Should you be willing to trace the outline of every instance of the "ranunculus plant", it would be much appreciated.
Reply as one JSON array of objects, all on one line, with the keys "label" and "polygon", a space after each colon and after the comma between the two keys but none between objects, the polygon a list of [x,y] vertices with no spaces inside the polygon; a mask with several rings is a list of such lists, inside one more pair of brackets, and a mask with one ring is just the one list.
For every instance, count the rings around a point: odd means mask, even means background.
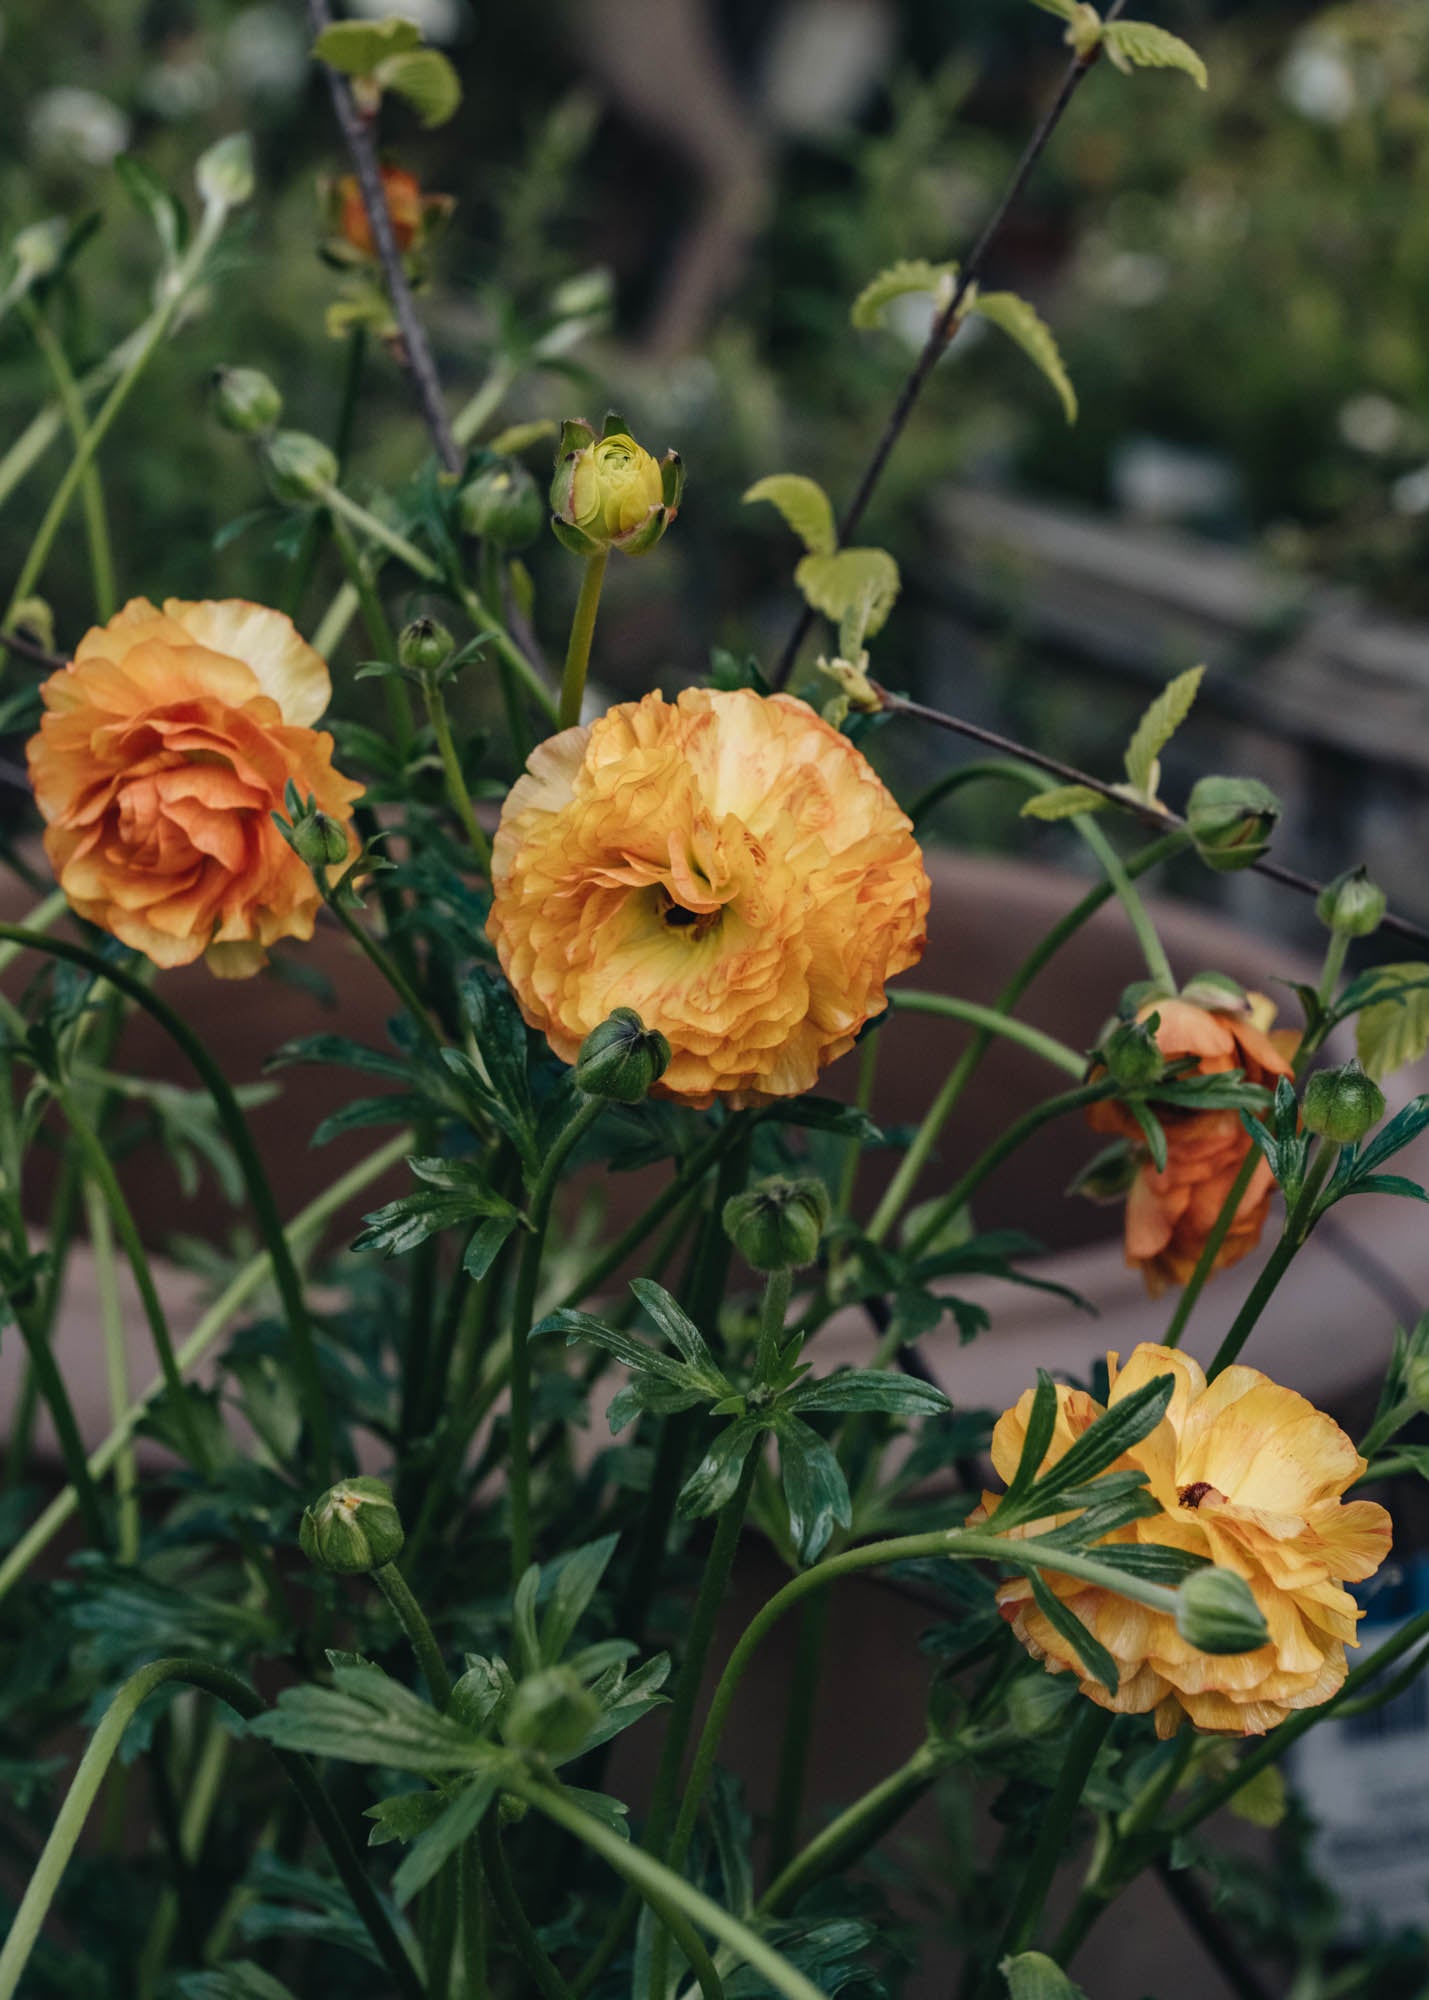
[{"label": "ranunculus plant", "polygon": [[[331,1991],[417,2000],[650,2000],[877,1991],[955,1935],[965,2000],[1076,1994],[1067,1968],[1095,1921],[1141,1873],[1213,1866],[1201,1828],[1227,1802],[1261,1818],[1284,1752],[1324,1718],[1365,1713],[1408,1685],[1429,1613],[1357,1657],[1363,1595],[1392,1546],[1386,1482],[1425,1463],[1398,1435],[1427,1402],[1429,1319],[1399,1333],[1377,1416],[1361,1437],[1242,1359],[1291,1264],[1332,1205],[1362,1193],[1425,1200],[1395,1158],[1429,1122],[1429,1098],[1389,1115],[1378,1081],[1429,1043],[1429,963],[1349,967],[1351,946],[1384,925],[1426,942],[1358,872],[1317,890],[1325,964],[1273,1008],[1219,971],[1173,967],[1137,883],[1172,857],[1275,876],[1276,801],[1254,775],[1203,779],[1180,812],[1161,797],[1160,755],[1192,705],[1199,669],[1152,701],[1113,780],[994,739],[1002,759],[961,775],[1021,786],[1030,822],[1070,820],[1101,872],[988,1005],[913,985],[929,925],[958,934],[956,901],[935,905],[913,820],[876,764],[881,728],[987,739],[988,731],[883,686],[876,649],[901,591],[895,553],[857,541],[867,501],[940,353],[974,314],[1017,341],[1076,413],[1051,328],[996,275],[996,226],[964,264],[918,260],[873,275],[852,309],[860,338],[902,294],[931,299],[928,340],[842,516],[813,477],[772,467],[751,489],[802,543],[789,641],[744,664],[720,654],[702,684],[610,704],[602,694],[601,588],[610,553],[648,557],[621,581],[637,595],[683,532],[681,459],[565,410],[553,386],[600,307],[565,287],[452,411],[411,286],[442,201],[375,146],[391,96],[432,125],[458,113],[455,71],[408,20],[334,22],[310,7],[335,116],[327,250],[363,276],[327,316],[349,357],[339,434],[287,423],[272,356],[235,353],[212,385],[239,487],[265,481],[294,614],[232,597],[177,601],[160,571],[114,584],[97,466],[149,357],[234,278],[223,238],[256,183],[247,143],[230,139],[197,162],[197,217],[137,167],[126,178],[156,224],[161,266],[151,314],[76,381],[54,301],[83,233],[49,224],[14,240],[0,282],[56,378],[21,457],[70,429],[66,466],[33,524],[3,622],[6,728],[28,730],[36,841],[17,854],[38,906],[0,931],[0,1279],[6,1340],[23,1348],[0,1557],[7,1929],[0,1997],[111,1993],[180,2000],[290,2000]],[[978,1226],[984,1183],[1062,1118],[1104,1137],[1081,1190],[1125,1205],[1126,1259],[1147,1278],[1146,1337],[1123,1362],[1086,1335],[1084,1380],[1034,1379],[1005,1414],[962,1408],[943,1326],[979,1333],[959,1272],[1044,1284],[1024,1237]],[[353,1079],[317,1133],[367,1146],[339,1176],[290,1124],[310,1185],[301,1213],[282,1216],[239,1089],[176,967],[241,979],[252,1025],[278,971],[320,985],[307,950],[320,924],[341,949],[326,1030],[273,1052]],[[811,1722],[834,1657],[823,1613],[856,1572],[913,1578],[936,1605],[923,1740],[868,1791],[811,1764]],[[155,1266],[131,1203],[151,1132],[243,1203],[244,1243],[203,1252],[215,1289],[196,1315]],[[1064,24],[1068,68],[1012,195],[1077,91],[1206,84],[1199,57],[1164,28],[1065,0],[1037,0]],[[1018,1015],[1028,982],[1112,898],[1145,956],[1145,980],[1106,996],[1097,1046],[1073,1048]],[[904,1815],[934,1787],[958,1807],[992,1794],[1007,1835],[913,1900],[897,1901]],[[358,496],[343,469],[375,368],[412,390],[411,481]],[[1050,1087],[975,1155],[958,1126],[961,1093],[995,1037],[1046,1065]],[[721,1754],[742,1705],[778,1718],[757,1814]],[[128,1070],[123,1032],[142,1013],[193,1069],[192,1090]],[[72,507],[92,557],[94,605],[42,594]],[[79,1237],[100,1307],[91,1352],[58,1341]],[[898,1057],[924,1081],[917,1124],[886,1126],[878,1070]],[[126,1380],[125,1296],[131,1281],[158,1372],[136,1398]],[[818,1335],[849,1307],[867,1323],[863,1365],[830,1367]],[[798,1608],[794,1680],[770,1690],[763,1639]],[[76,1410],[77,1367],[110,1383],[111,1426],[89,1437]],[[1224,1966],[1242,1949],[1198,1887],[1179,1896]],[[930,1013],[974,1031],[948,1075],[919,1040]],[[355,971],[383,984],[387,1040],[354,1033]],[[862,1690],[873,1741],[916,1739],[877,1683]],[[536,595],[521,554],[550,527],[554,580]],[[1061,1861],[1081,1880],[1060,1928],[1045,1909]],[[1256,1257],[1244,1303],[1223,1309],[1218,1273]],[[32,1428],[43,1408],[64,1463],[57,1493]],[[892,1175],[872,1205],[859,1166],[878,1147]],[[1353,1022],[1358,1062],[1326,1043]]]}]

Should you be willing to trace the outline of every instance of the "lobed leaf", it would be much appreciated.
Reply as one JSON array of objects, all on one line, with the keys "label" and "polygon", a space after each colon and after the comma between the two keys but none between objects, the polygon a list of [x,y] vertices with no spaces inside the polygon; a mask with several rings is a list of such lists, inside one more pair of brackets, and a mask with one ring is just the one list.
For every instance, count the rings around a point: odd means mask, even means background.
[{"label": "lobed leaf", "polygon": [[1357,1053],[1362,1066],[1376,1082],[1408,1063],[1418,1061],[1429,1048],[1429,964],[1410,962],[1378,966],[1354,982],[1343,997],[1337,1012],[1343,1014],[1360,1008],[1356,1028]]},{"label": "lobed leaf", "polygon": [[897,561],[885,550],[862,547],[807,554],[795,568],[794,580],[812,608],[839,623],[856,610],[862,616],[864,637],[874,636],[884,625],[902,586]]},{"label": "lobed leaf", "polygon": [[417,114],[424,128],[433,129],[449,121],[459,107],[462,99],[462,88],[457,71],[445,55],[435,49],[420,48],[390,56],[381,62],[373,73],[373,79],[381,88],[402,97]]},{"label": "lobed leaf", "polygon": [[375,22],[342,21],[326,26],[311,46],[310,55],[349,77],[368,76],[382,61],[421,47],[422,36],[418,27],[410,20],[394,16]]},{"label": "lobed leaf", "polygon": [[809,1411],[877,1411],[910,1417],[940,1415],[952,1408],[948,1398],[936,1385],[890,1371],[843,1369],[817,1381],[802,1383],[783,1398],[783,1407]]},{"label": "lobed leaf", "polygon": [[1159,1375],[1112,1406],[1078,1438],[1034,1488],[1035,1497],[1042,1503],[1062,1496],[1101,1473],[1156,1428],[1163,1418],[1176,1388],[1173,1374]]},{"label": "lobed leaf", "polygon": [[815,1563],[827,1545],[835,1525],[851,1526],[852,1504],[846,1478],[832,1446],[808,1425],[778,1408],[776,1417],[783,1490],[789,1513],[790,1531],[802,1563]]}]

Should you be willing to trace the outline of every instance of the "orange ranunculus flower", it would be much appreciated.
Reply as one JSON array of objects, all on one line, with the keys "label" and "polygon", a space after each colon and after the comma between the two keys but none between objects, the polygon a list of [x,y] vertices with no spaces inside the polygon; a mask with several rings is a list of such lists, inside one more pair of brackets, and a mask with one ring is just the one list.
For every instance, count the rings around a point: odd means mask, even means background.
[{"label": "orange ranunculus flower", "polygon": [[332,769],[332,738],[311,728],[331,698],[328,669],[284,614],[239,600],[192,603],[169,599],[161,611],[137,598],[80,642],[72,663],[54,674],[41,690],[47,712],[28,748],[31,779],[46,826],[45,847],[60,886],[77,913],[166,968],[203,956],[221,978],[257,972],[275,939],[311,936],[320,899],[309,868],[286,843],[272,821],[289,781],[346,829],[361,788]]},{"label": "orange ranunculus flower", "polygon": [[930,890],[909,822],[858,750],[803,702],[784,695],[690,689],[670,704],[655,693],[542,743],[508,797],[495,840],[490,934],[528,1023],[544,1032],[561,1059],[573,1063],[583,1038],[618,1005],[631,1006],[669,1041],[673,1055],[657,1091],[703,1107],[718,1094],[733,1106],[803,1092],[885,1004],[884,981],[919,960]]},{"label": "orange ranunculus flower", "polygon": [[[420,235],[424,221],[424,199],[419,180],[408,170],[390,165],[382,165],[381,177],[398,249],[404,255]],[[376,248],[370,222],[356,176],[347,175],[339,178],[336,188],[339,233],[352,248],[368,258],[376,257]]]},{"label": "orange ranunculus flower", "polygon": [[[1390,1552],[1391,1517],[1375,1502],[1341,1500],[1366,1466],[1341,1428],[1299,1395],[1246,1366],[1230,1366],[1210,1385],[1198,1363],[1179,1351],[1144,1342],[1120,1371],[1116,1354],[1108,1355],[1111,1405],[1166,1372],[1177,1378],[1175,1392],[1162,1422],[1113,1468],[1143,1470],[1163,1512],[1116,1531],[1107,1541],[1159,1544],[1204,1556],[1244,1577],[1270,1629],[1269,1643],[1243,1655],[1205,1655],[1178,1635],[1174,1617],[1050,1570],[1043,1579],[1115,1658],[1121,1675],[1115,1698],[1083,1672],[1074,1650],[1037,1608],[1026,1577],[1002,1584],[997,1601],[1020,1641],[1053,1672],[1074,1671],[1086,1696],[1117,1713],[1155,1713],[1158,1735],[1174,1735],[1183,1715],[1203,1731],[1261,1735],[1296,1710],[1324,1703],[1343,1685],[1360,1610],[1342,1584],[1370,1577]],[[1056,1428],[1043,1468],[1054,1464],[1103,1411],[1085,1392],[1060,1387]],[[993,1464],[1010,1482],[1022,1451],[1032,1399],[1031,1390],[997,1422],[992,1441]],[[985,1493],[977,1517],[996,1527],[997,1496]],[[1052,1526],[1043,1521],[1008,1531],[1018,1538]]]},{"label": "orange ranunculus flower", "polygon": [[[1125,1229],[1126,1263],[1140,1267],[1152,1297],[1189,1279],[1252,1143],[1235,1110],[1190,1111],[1166,1105],[1157,1109],[1167,1139],[1168,1165],[1159,1172],[1147,1156],[1141,1163],[1127,1200]],[[1288,1057],[1266,1031],[1274,1010],[1264,996],[1248,995],[1246,1012],[1211,1010],[1182,999],[1149,1001],[1138,1013],[1140,1021],[1159,1013],[1156,1043],[1167,1060],[1194,1056],[1198,1075],[1242,1069],[1248,1082],[1272,1088],[1277,1078],[1292,1074]],[[1214,1262],[1217,1270],[1236,1263],[1257,1246],[1267,1215],[1275,1182],[1263,1157],[1257,1164]],[[1092,1105],[1085,1115],[1094,1129],[1141,1142],[1140,1129],[1124,1106],[1110,1102]]]}]

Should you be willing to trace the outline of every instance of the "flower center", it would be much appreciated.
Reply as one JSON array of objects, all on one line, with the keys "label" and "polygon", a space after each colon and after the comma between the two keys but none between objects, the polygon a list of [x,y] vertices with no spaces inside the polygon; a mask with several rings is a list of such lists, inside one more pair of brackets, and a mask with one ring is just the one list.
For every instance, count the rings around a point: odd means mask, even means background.
[{"label": "flower center", "polygon": [[706,912],[694,911],[676,902],[664,888],[660,887],[656,890],[658,915],[663,926],[668,930],[678,932],[693,939],[702,938],[718,926],[723,913],[721,909]]},{"label": "flower center", "polygon": [[1224,1503],[1226,1496],[1207,1481],[1198,1481],[1181,1488],[1178,1493],[1178,1502],[1182,1506],[1195,1511],[1209,1496],[1214,1502]]}]

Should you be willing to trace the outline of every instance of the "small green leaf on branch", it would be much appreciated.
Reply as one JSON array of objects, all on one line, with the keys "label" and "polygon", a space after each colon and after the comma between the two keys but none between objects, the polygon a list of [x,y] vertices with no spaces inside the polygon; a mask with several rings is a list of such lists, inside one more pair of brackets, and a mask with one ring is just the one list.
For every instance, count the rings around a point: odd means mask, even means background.
[{"label": "small green leaf on branch", "polygon": [[884,308],[897,298],[918,293],[931,293],[939,310],[944,308],[951,297],[958,270],[956,262],[933,263],[925,259],[899,260],[882,271],[864,287],[851,308],[851,324],[859,330],[874,330],[880,325]]},{"label": "small green leaf on branch", "polygon": [[1147,800],[1154,801],[1157,793],[1160,754],[1189,714],[1205,672],[1204,666],[1196,666],[1175,677],[1150,704],[1139,721],[1125,752],[1125,767],[1129,784]]},{"label": "small green leaf on branch", "polygon": [[1077,398],[1053,335],[1032,306],[1016,294],[1009,292],[979,293],[968,307],[997,326],[1019,345],[1052,385],[1061,400],[1068,423],[1075,423],[1078,411]]},{"label": "small green leaf on branch", "polygon": [[1047,821],[1055,821],[1104,809],[1110,802],[1105,796],[1084,785],[1072,784],[1032,794],[1021,807],[1021,816]]},{"label": "small green leaf on branch", "polygon": [[832,505],[822,487],[813,479],[797,474],[769,475],[755,483],[741,496],[744,504],[767,501],[778,509],[791,529],[800,537],[810,555],[831,556],[836,548],[837,536]]},{"label": "small green leaf on branch", "polygon": [[1106,24],[1102,30],[1101,40],[1109,58],[1117,68],[1128,74],[1133,67],[1170,68],[1186,73],[1203,90],[1207,88],[1208,76],[1204,61],[1192,47],[1179,37],[1158,26],[1147,22],[1122,20]]}]

